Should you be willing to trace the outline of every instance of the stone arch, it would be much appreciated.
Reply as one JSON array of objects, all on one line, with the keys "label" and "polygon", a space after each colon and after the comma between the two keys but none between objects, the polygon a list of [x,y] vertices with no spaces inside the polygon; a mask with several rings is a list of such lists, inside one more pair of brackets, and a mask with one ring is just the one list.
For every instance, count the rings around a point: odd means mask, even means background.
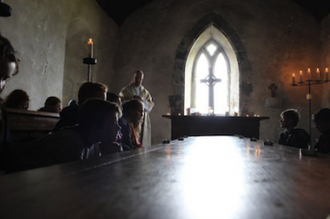
[{"label": "stone arch", "polygon": [[184,86],[185,64],[187,60],[189,52],[194,43],[200,35],[202,33],[211,25],[215,26],[218,29],[226,36],[228,40],[231,44],[234,49],[236,55],[239,68],[239,76],[240,87],[239,91],[240,113],[243,113],[247,111],[248,102],[250,94],[252,91],[252,82],[251,84],[252,71],[250,62],[248,61],[246,51],[244,46],[235,30],[218,14],[212,12],[207,15],[201,19],[186,33],[178,47],[176,51],[174,64],[173,71],[173,93],[174,95],[170,97],[170,103],[172,99],[181,100],[179,104],[172,103],[171,106],[175,105],[178,108],[173,111],[177,112],[184,113],[183,99],[184,91]]}]

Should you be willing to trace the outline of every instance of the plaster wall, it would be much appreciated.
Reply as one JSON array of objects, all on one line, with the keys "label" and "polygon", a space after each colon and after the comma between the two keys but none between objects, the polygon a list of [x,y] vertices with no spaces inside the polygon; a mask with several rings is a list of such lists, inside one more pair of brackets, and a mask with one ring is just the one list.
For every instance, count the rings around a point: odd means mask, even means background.
[{"label": "plaster wall", "polygon": [[93,80],[102,82],[111,87],[111,74],[113,74],[113,63],[117,42],[118,27],[105,13],[95,1],[87,0],[59,0],[55,1],[41,0],[18,1],[8,0],[4,2],[13,8],[12,16],[0,18],[0,32],[11,41],[14,47],[18,52],[21,60],[20,65],[20,73],[8,81],[4,90],[1,95],[4,99],[13,89],[23,89],[30,95],[30,105],[29,109],[36,110],[43,106],[45,99],[49,96],[57,96],[63,99],[63,105],[66,105],[68,99],[76,99],[78,89],[81,84],[86,81],[87,76],[87,66],[82,63],[82,59],[87,56],[87,42],[88,38],[93,38],[95,51],[95,56],[98,60],[98,64],[93,67]]},{"label": "plaster wall", "polygon": [[[237,0],[226,1],[216,0],[155,0],[129,17],[120,28],[119,46],[116,61],[115,73],[116,83],[113,88],[117,92],[130,81],[132,71],[136,69],[142,69],[145,73],[144,85],[150,92],[154,98],[155,106],[151,113],[152,131],[152,143],[158,143],[165,138],[170,138],[170,121],[161,116],[170,111],[168,97],[176,92],[173,78],[173,70],[175,66],[176,50],[184,37],[200,19],[212,12],[221,16],[238,35],[245,48],[248,61],[251,67],[248,72],[241,69],[240,74],[245,78],[243,83],[251,83],[252,89],[247,97],[246,106],[248,112],[270,117],[270,119],[261,122],[261,138],[276,141],[281,131],[278,121],[280,112],[288,108],[297,108],[301,113],[301,121],[299,126],[308,130],[308,103],[305,98],[306,89],[302,87],[290,87],[292,71],[298,73],[299,70],[305,70],[309,67],[313,69],[320,65],[320,27],[316,20],[307,12],[290,1],[284,0],[253,0],[249,1]],[[271,95],[268,88],[271,83],[277,84],[276,98],[283,103],[276,107],[265,107],[265,101]],[[317,86],[312,90],[315,94],[313,101],[313,111],[319,108],[322,98],[319,94],[322,88]],[[247,73],[251,77],[244,77]],[[184,75],[184,68],[181,73]]]}]

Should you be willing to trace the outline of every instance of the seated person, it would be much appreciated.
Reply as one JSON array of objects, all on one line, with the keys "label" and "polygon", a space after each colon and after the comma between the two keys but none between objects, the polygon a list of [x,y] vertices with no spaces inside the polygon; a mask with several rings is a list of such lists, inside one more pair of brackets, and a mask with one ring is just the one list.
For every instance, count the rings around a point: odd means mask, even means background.
[{"label": "seated person", "polygon": [[285,128],[285,130],[280,136],[278,143],[284,145],[299,148],[308,148],[310,141],[310,135],[303,129],[296,128],[297,125],[299,121],[299,113],[294,109],[288,109],[284,111],[283,111],[280,116],[280,124],[282,128]]},{"label": "seated person", "polygon": [[320,110],[317,113],[313,114],[312,118],[316,126],[316,128],[321,134],[319,138],[317,144],[316,142],[315,149],[319,152],[329,154],[330,152],[330,109],[328,108],[324,108]]},{"label": "seated person", "polygon": [[38,111],[47,112],[55,113],[59,113],[62,109],[62,105],[61,101],[58,97],[52,96],[51,96],[47,98],[44,104],[44,107],[40,108]]},{"label": "seated person", "polygon": [[[118,105],[99,99],[88,99],[79,109],[79,124],[71,127],[64,128],[58,131],[36,141],[25,149],[24,153],[30,159],[24,164],[27,169],[51,165],[63,163],[78,160],[83,160],[100,156],[99,151],[97,147],[99,142],[115,142],[116,140],[117,133],[120,128],[118,124],[118,120],[121,115],[121,111]],[[116,143],[113,147],[119,147]]]},{"label": "seated person", "polygon": [[[5,86],[7,80],[19,72],[19,59],[14,49],[9,40],[4,37],[0,33],[0,94]],[[3,169],[3,163],[4,151],[7,150],[7,146],[10,145],[10,141],[8,125],[6,111],[1,104],[0,111],[0,169]]]},{"label": "seated person", "polygon": [[17,89],[13,91],[6,97],[4,107],[9,108],[22,109],[27,110],[29,106],[29,97],[27,93],[23,90],[19,89]]},{"label": "seated person", "polygon": [[144,107],[142,101],[141,101],[137,99],[133,99],[123,103],[122,107],[123,109],[123,116],[119,119],[119,124],[121,128],[122,137],[121,142],[124,151],[125,150],[130,150],[143,147],[139,140],[136,134],[134,127],[138,126],[142,122],[143,114],[144,110],[143,112]]},{"label": "seated person", "polygon": [[111,92],[107,92],[107,97],[106,99],[107,101],[116,103],[120,106],[122,105],[121,98],[120,99],[119,95],[116,94]]},{"label": "seated person", "polygon": [[82,84],[78,92],[78,105],[75,101],[71,101],[68,106],[63,109],[60,113],[60,121],[58,122],[53,130],[53,132],[58,130],[64,127],[71,126],[77,124],[78,124],[78,116],[79,106],[83,104],[87,99],[92,98],[98,98],[104,100],[106,100],[106,93],[108,89],[107,86],[101,83],[93,82],[84,82],[86,83]]}]

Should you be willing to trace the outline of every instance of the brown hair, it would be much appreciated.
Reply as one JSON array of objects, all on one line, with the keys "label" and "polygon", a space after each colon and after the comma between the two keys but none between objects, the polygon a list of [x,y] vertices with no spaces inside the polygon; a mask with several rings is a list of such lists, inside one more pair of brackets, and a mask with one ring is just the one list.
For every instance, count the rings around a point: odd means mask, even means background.
[{"label": "brown hair", "polygon": [[1,35],[1,32],[0,34],[0,58],[2,59],[7,58],[9,61],[14,62],[15,62],[16,66],[16,70],[13,75],[16,75],[19,71],[19,59],[17,53],[14,49],[9,40]]}]

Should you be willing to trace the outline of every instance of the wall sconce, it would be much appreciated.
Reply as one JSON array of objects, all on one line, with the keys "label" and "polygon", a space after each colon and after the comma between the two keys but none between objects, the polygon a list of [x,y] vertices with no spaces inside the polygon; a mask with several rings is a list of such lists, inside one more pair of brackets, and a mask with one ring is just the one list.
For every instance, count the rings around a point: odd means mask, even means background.
[{"label": "wall sconce", "polygon": [[3,17],[7,17],[11,16],[12,8],[8,5],[4,3],[3,4],[3,0],[1,0],[0,5],[0,16]]}]

